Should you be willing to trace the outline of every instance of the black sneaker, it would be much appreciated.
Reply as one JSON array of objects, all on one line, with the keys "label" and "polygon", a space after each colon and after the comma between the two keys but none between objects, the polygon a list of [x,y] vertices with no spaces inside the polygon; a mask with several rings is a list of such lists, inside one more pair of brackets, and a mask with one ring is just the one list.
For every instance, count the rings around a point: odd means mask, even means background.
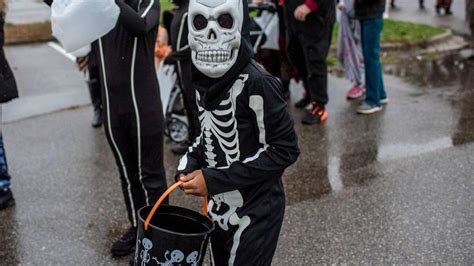
[{"label": "black sneaker", "polygon": [[91,124],[93,128],[97,128],[102,126],[103,120],[102,113],[102,109],[100,108],[96,108],[95,110],[94,108],[93,119]]},{"label": "black sneaker", "polygon": [[137,235],[137,228],[133,227],[131,227],[121,238],[113,243],[111,250],[112,255],[117,257],[121,257],[126,256],[132,254],[135,250],[136,241]]},{"label": "black sneaker", "polygon": [[305,115],[302,120],[302,123],[308,125],[316,124],[320,124],[326,121],[328,117],[328,114],[326,110],[324,105],[321,105],[315,102],[313,102],[313,106]]},{"label": "black sneaker", "polygon": [[306,107],[311,102],[309,97],[306,94],[303,98],[296,103],[295,102],[295,107],[301,109]]},{"label": "black sneaker", "polygon": [[8,188],[3,188],[5,189],[0,189],[0,210],[2,210],[15,205],[15,201],[12,193],[10,189]]}]

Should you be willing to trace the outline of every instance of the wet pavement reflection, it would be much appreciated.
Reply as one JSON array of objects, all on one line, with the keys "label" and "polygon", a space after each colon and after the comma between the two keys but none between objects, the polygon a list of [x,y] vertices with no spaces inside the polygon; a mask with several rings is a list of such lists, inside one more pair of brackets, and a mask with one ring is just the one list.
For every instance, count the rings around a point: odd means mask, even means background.
[{"label": "wet pavement reflection", "polygon": [[[304,112],[289,106],[295,121],[302,154],[298,162],[286,171],[284,180],[287,197],[287,212],[274,265],[314,265],[318,263],[451,263],[474,264],[472,249],[474,186],[474,62],[461,60],[454,54],[439,59],[419,60],[415,58],[407,63],[387,67],[385,81],[391,102],[383,112],[370,116],[360,116],[354,113],[358,102],[347,102],[344,96],[350,83],[334,76],[330,78],[330,89],[329,121],[323,126],[303,126],[299,122]],[[73,264],[77,265],[128,264],[128,258],[114,259],[108,254],[111,243],[128,228],[116,167],[102,131],[88,128],[91,111],[85,108],[61,112],[7,124],[4,129],[17,207],[0,212],[0,265],[35,264]],[[171,195],[174,204],[199,210],[201,200],[185,196],[180,190]],[[172,177],[179,157],[171,154],[168,143],[165,147],[166,173]],[[294,84],[293,99],[301,92],[301,87]]]},{"label": "wet pavement reflection", "polygon": [[[412,100],[422,96],[429,98],[441,98],[445,100],[440,108],[450,110],[440,117],[436,117],[436,106],[431,106],[433,113],[427,108],[428,117],[421,117],[421,124],[425,123],[426,127],[433,126],[427,119],[433,120],[432,122],[449,124],[453,128],[447,128],[446,135],[436,136],[436,126],[430,130],[435,135],[430,134],[424,135],[421,141],[413,141],[413,137],[418,135],[415,128],[406,127],[403,121],[414,120],[404,116],[416,116],[417,113],[404,112],[398,108],[399,116],[395,119],[388,121],[386,116],[378,114],[372,117],[362,117],[349,113],[336,113],[336,118],[331,118],[329,127],[318,127],[312,128],[296,125],[302,146],[302,156],[294,169],[290,169],[285,179],[289,202],[291,204],[310,199],[316,199],[333,191],[337,192],[349,186],[364,184],[377,176],[376,165],[384,162],[402,159],[450,148],[457,145],[467,144],[474,141],[474,61],[464,60],[458,54],[454,53],[434,58],[427,57],[421,58],[412,57],[395,64],[386,64],[383,71],[390,76],[397,76],[414,87],[407,92],[408,100],[418,102],[424,99]],[[399,126],[398,131],[406,131],[410,133],[405,137],[389,140],[383,140],[384,123],[390,123]],[[301,112],[293,108],[292,112],[296,115],[295,121],[300,120]],[[401,88],[388,83],[389,93]],[[403,99],[394,99],[393,104],[403,104]],[[357,104],[349,103],[352,108]],[[392,103],[387,107],[393,109]]]}]

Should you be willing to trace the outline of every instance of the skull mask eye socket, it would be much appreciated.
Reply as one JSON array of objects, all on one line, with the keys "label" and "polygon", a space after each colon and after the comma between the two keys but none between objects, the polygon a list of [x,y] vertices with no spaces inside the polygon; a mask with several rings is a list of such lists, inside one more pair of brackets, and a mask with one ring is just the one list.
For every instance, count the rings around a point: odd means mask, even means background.
[{"label": "skull mask eye socket", "polygon": [[206,28],[208,24],[208,20],[202,15],[196,15],[193,20],[193,25],[195,29],[199,31],[204,29]]},{"label": "skull mask eye socket", "polygon": [[230,14],[226,13],[219,16],[217,22],[218,20],[218,24],[223,28],[227,29],[231,29],[233,28],[234,20],[232,16]]}]

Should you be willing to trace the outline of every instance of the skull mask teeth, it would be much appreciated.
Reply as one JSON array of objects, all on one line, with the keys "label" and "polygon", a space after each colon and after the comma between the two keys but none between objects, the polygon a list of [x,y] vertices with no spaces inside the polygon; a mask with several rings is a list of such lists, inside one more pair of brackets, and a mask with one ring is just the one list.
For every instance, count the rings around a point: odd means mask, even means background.
[{"label": "skull mask teeth", "polygon": [[190,0],[188,17],[189,37],[189,44],[192,51],[192,60],[197,69],[206,75],[212,78],[219,78],[229,71],[236,62],[241,42],[241,35],[243,16],[243,8],[241,0]]}]

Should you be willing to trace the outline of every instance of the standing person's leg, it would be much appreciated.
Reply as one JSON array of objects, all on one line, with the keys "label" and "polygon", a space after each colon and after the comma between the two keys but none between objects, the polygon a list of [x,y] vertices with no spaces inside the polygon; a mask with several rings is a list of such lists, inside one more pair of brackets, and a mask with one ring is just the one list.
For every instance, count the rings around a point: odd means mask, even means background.
[{"label": "standing person's leg", "polygon": [[452,0],[446,0],[445,9],[445,14],[448,15],[452,15],[451,7],[452,3]]},{"label": "standing person's leg", "polygon": [[303,118],[302,122],[305,124],[315,124],[324,122],[328,116],[324,106],[328,103],[328,78],[327,57],[329,53],[332,37],[333,22],[325,21],[324,23],[320,23],[320,29],[314,29],[314,31],[318,30],[318,34],[312,36],[308,34],[301,34],[298,36],[302,45],[306,68],[307,70],[307,85],[310,93],[312,108]]},{"label": "standing person's leg", "polygon": [[92,127],[96,128],[102,126],[102,99],[101,95],[100,72],[100,68],[96,65],[90,66],[89,67],[89,78],[88,85],[92,103],[94,110],[93,118],[92,123]]},{"label": "standing person's leg", "polygon": [[303,108],[310,104],[310,92],[309,92],[307,79],[308,73],[306,68],[305,59],[305,55],[304,55],[300,41],[296,37],[288,41],[287,47],[288,57],[290,62],[296,69],[303,82],[303,86],[305,91],[305,94],[301,100],[295,103],[295,107],[299,108]]},{"label": "standing person's leg", "polygon": [[121,184],[128,216],[131,225],[128,231],[118,240],[113,243],[111,250],[112,255],[117,256],[126,256],[130,254],[134,251],[136,239],[138,222],[137,212],[141,204],[145,201],[144,190],[138,175],[138,165],[136,149],[133,144],[129,126],[126,126],[127,122],[131,120],[133,116],[125,117],[118,119],[111,118],[110,114],[106,111],[105,114],[104,127],[107,139],[115,158],[120,175]]},{"label": "standing person's leg", "polygon": [[380,58],[380,37],[383,26],[383,20],[381,16],[380,18],[361,20],[362,30],[362,39],[364,59],[366,74],[366,98],[362,105],[358,108],[357,112],[364,114],[370,114],[381,110],[381,99],[386,99],[386,95],[383,83],[383,79]]},{"label": "standing person's leg", "polygon": [[420,9],[425,9],[424,2],[424,0],[419,0],[419,5]]},{"label": "standing person's leg", "polygon": [[303,86],[305,90],[305,94],[302,99],[295,103],[295,108],[304,108],[310,104],[310,94],[307,87],[307,72],[305,64],[304,65],[305,60],[301,45],[298,39],[296,30],[298,22],[294,18],[293,11],[286,5],[290,5],[287,1],[283,7],[285,30],[286,28],[285,36],[286,44],[285,42],[286,51],[290,64],[294,66],[299,76],[303,82]]},{"label": "standing person's leg", "polygon": [[[132,136],[131,145],[135,148],[135,152],[138,171],[137,179],[141,189],[137,189],[136,194],[140,200],[136,203],[137,210],[145,206],[153,205],[160,196],[166,191],[167,187],[166,176],[164,164],[163,148],[164,144],[164,125],[163,116],[161,115],[150,115],[148,118],[146,115],[142,115],[141,120],[141,127],[139,136],[136,128],[132,129]],[[168,199],[165,199],[164,204],[168,204]]]},{"label": "standing person's leg", "polygon": [[8,172],[8,168],[6,155],[3,140],[1,120],[2,115],[1,108],[0,104],[0,210],[1,210],[14,205],[15,203],[10,187],[10,176]]}]

